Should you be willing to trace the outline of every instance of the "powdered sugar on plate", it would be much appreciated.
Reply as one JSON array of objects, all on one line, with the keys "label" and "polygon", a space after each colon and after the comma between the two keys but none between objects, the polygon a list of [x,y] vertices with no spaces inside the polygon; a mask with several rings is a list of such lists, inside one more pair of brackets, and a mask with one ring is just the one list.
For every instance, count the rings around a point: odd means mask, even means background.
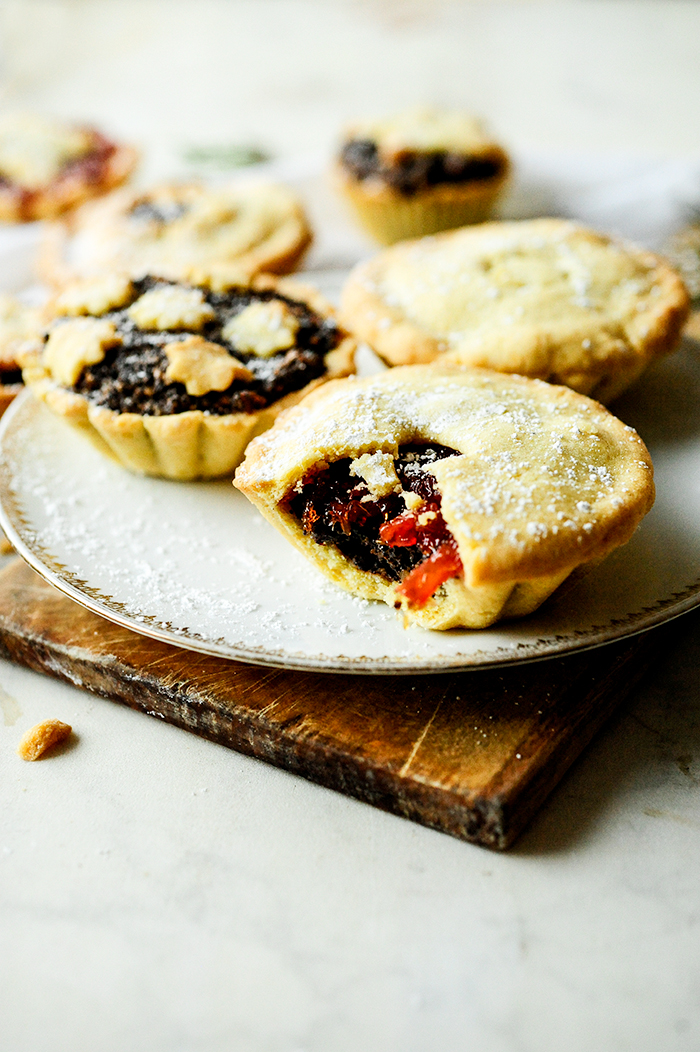
[{"label": "powdered sugar on plate", "polygon": [[636,632],[696,606],[700,601],[700,486],[700,364],[692,347],[661,364],[616,408],[625,421],[635,426],[649,444],[656,466],[657,504],[631,542],[584,576],[567,584],[536,615],[479,632],[406,630],[393,609],[345,594],[325,579],[263,519],[230,482],[178,483],[132,475],[106,458],[27,394],[5,414],[1,433],[0,498],[4,527],[22,555],[47,579],[97,613],[137,631],[180,646],[260,664],[364,673],[408,673],[479,667],[545,657],[595,645]]}]

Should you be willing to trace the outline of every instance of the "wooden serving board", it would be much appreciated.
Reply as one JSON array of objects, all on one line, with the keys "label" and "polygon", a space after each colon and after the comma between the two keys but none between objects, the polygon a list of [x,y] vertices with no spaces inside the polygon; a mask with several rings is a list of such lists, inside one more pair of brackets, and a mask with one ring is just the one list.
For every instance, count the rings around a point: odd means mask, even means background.
[{"label": "wooden serving board", "polygon": [[660,630],[580,654],[515,667],[428,676],[359,676],[296,672],[257,667],[178,649],[125,630],[75,604],[16,558],[0,575],[0,655],[127,705],[386,810],[463,839],[501,850],[509,846],[598,728],[650,665],[665,634]]}]

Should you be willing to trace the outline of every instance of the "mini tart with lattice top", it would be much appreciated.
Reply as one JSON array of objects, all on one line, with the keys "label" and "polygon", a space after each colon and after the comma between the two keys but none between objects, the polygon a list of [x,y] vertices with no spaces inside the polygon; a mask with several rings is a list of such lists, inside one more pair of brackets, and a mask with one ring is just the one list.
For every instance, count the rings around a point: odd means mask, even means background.
[{"label": "mini tart with lattice top", "polygon": [[448,361],[525,375],[565,385],[607,403],[632,384],[652,361],[677,349],[690,302],[683,282],[665,259],[563,219],[546,218],[515,222],[489,223],[387,248],[351,273],[342,295],[341,313],[344,323],[391,365]]},{"label": "mini tart with lattice top", "polygon": [[70,284],[53,301],[45,337],[24,349],[21,358],[24,380],[47,406],[82,431],[101,448],[134,472],[183,480],[216,477],[232,473],[250,439],[270,426],[278,414],[330,378],[352,372],[355,342],[334,320],[332,308],[316,291],[290,281],[263,276],[220,290],[149,277],[136,281],[121,273]]},{"label": "mini tart with lattice top", "polygon": [[356,122],[347,128],[334,168],[335,183],[367,231],[379,242],[387,244],[481,221],[490,217],[509,174],[510,162],[506,152],[486,134],[480,122],[469,114],[420,106],[386,118]]},{"label": "mini tart with lattice top", "polygon": [[597,403],[568,389],[525,378],[443,364],[396,368],[374,377],[333,381],[281,416],[269,431],[252,442],[233,482],[286,537],[335,583],[361,597],[379,600],[401,609],[408,620],[429,629],[483,628],[502,618],[523,616],[535,610],[577,566],[598,560],[629,539],[654,500],[653,471],[648,451],[637,434]]},{"label": "mini tart with lattice top", "polygon": [[207,187],[198,183],[160,184],[144,192],[125,188],[88,205],[47,231],[40,254],[41,275],[55,286],[76,278],[118,269],[139,280],[148,274],[223,287],[234,277],[262,272],[284,274],[295,270],[311,241],[311,232],[302,205],[291,191],[280,185],[266,184]]},{"label": "mini tart with lattice top", "polygon": [[95,128],[70,124],[33,114],[10,113],[0,117],[0,220],[20,222],[55,218],[85,201],[114,189],[130,176],[138,160],[138,153],[134,148],[113,142]]}]

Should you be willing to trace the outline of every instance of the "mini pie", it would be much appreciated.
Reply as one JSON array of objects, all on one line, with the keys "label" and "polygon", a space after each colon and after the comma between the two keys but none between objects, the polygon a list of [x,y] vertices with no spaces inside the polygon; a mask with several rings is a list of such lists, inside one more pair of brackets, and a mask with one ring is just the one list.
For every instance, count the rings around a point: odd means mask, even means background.
[{"label": "mini pie", "polygon": [[634,382],[651,360],[675,350],[688,312],[688,294],[679,276],[661,257],[616,242],[605,236],[565,220],[550,218],[514,222],[486,224],[388,248],[353,271],[343,292],[341,314],[345,324],[391,364],[416,364],[441,360],[521,374],[563,384],[608,403]]},{"label": "mini pie", "polygon": [[88,199],[104,193],[125,181],[136,165],[138,154],[132,147],[116,144],[92,127],[73,125],[35,115],[11,113],[0,118],[0,219],[7,221],[27,221],[54,218]]},{"label": "mini pie", "polygon": [[53,319],[44,338],[22,352],[23,378],[48,407],[88,435],[98,446],[135,472],[185,480],[231,474],[251,437],[269,427],[279,412],[331,377],[346,375],[352,369],[355,341],[336,324],[330,306],[315,291],[282,279],[261,276],[223,291],[153,278],[132,281],[128,275],[113,274],[68,285],[53,301]]},{"label": "mini pie", "polygon": [[0,415],[2,415],[16,395],[23,389],[22,374],[18,359],[22,347],[27,343],[36,339],[41,332],[41,312],[36,308],[28,307],[9,295],[0,294]]},{"label": "mini pie", "polygon": [[364,598],[381,600],[403,610],[407,619],[429,629],[484,628],[501,618],[521,616],[534,611],[578,565],[599,559],[628,540],[654,500],[652,463],[640,436],[597,403],[566,388],[520,377],[441,364],[398,368],[373,377],[330,382],[278,419],[269,431],[251,443],[233,482],[285,536],[337,584]]},{"label": "mini pie", "polygon": [[511,165],[505,151],[486,135],[479,121],[466,114],[424,107],[406,111],[390,118],[355,123],[347,129],[334,169],[335,182],[368,232],[380,242],[386,244],[484,220],[490,216],[507,178]]},{"label": "mini pie", "polygon": [[224,284],[233,276],[263,272],[283,274],[294,270],[311,241],[311,234],[301,203],[290,190],[278,185],[243,185],[208,187],[194,183],[159,185],[146,192],[123,189],[98,202],[91,202],[68,220],[53,226],[46,234],[39,266],[44,277],[55,285],[70,279],[118,269],[137,279],[149,274],[196,283]]}]

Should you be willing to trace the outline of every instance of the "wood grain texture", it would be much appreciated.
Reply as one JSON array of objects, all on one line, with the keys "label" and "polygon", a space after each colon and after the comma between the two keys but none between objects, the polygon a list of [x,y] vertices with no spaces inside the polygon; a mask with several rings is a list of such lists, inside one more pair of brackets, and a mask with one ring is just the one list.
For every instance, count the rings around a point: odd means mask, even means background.
[{"label": "wood grain texture", "polygon": [[63,596],[17,558],[0,575],[0,655],[129,706],[371,804],[465,840],[500,849],[508,847],[608,715],[641,676],[658,650],[659,631],[570,657],[497,670],[410,677],[329,675],[261,668],[179,649],[135,634],[93,614]]}]

